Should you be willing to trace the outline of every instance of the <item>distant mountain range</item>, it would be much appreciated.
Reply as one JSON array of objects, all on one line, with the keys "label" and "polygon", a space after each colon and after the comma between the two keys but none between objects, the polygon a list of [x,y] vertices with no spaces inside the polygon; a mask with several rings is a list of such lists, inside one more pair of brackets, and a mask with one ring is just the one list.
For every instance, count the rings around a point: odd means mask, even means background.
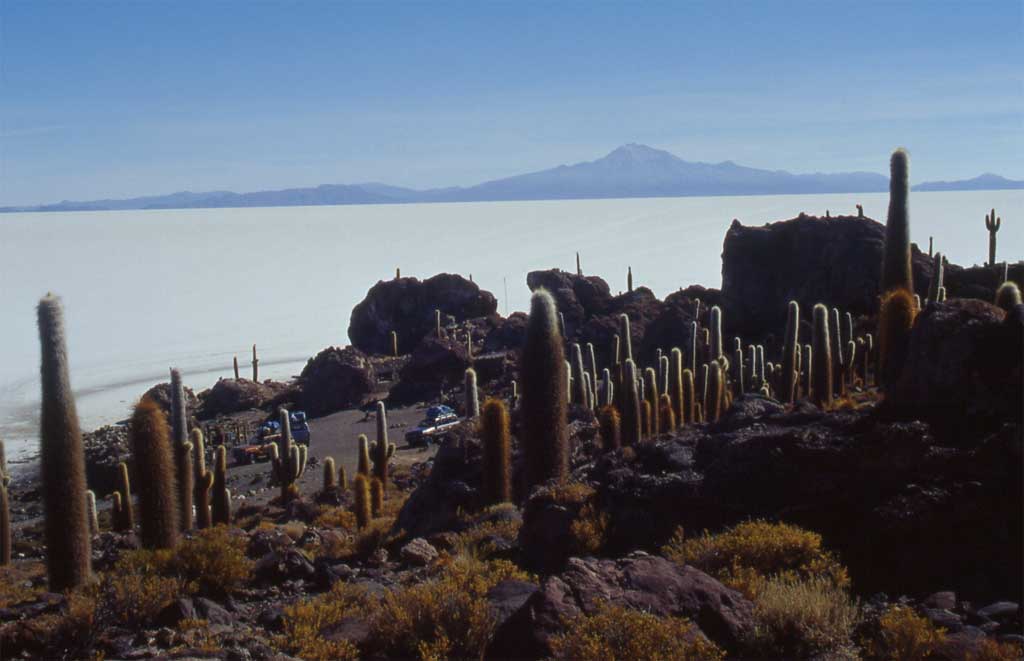
[{"label": "distant mountain range", "polygon": [[[120,200],[70,201],[32,207],[0,207],[1,212],[207,208],[407,203],[701,196],[883,192],[888,190],[888,176],[870,172],[795,174],[780,170],[771,171],[741,166],[729,160],[716,164],[685,161],[668,152],[637,144],[627,144],[599,159],[486,182],[474,186],[419,190],[375,183],[349,185],[329,184],[315,187],[241,193],[222,191],[199,193],[185,192]],[[1014,181],[992,174],[984,174],[976,178],[962,181],[921,183],[912,188],[921,191],[1024,189],[1024,181]]]}]

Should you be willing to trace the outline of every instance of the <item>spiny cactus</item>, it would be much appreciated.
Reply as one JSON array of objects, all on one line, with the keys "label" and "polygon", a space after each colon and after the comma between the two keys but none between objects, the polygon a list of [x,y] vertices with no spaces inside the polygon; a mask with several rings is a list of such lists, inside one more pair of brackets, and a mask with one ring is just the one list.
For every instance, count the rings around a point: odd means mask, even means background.
[{"label": "spiny cactus", "polygon": [[619,334],[615,334],[613,338],[613,348],[612,352],[613,360],[613,365],[619,366],[622,362],[620,351],[620,346],[621,342]]},{"label": "spiny cactus", "polygon": [[658,433],[666,433],[676,429],[675,413],[673,409],[672,400],[668,394],[664,393],[659,397],[658,418],[659,424]]},{"label": "spiny cactus", "polygon": [[42,402],[40,420],[41,472],[45,520],[44,538],[47,549],[48,588],[52,592],[60,592],[82,585],[90,577],[91,553],[85,498],[86,484],[84,454],[74,398],[70,386],[62,307],[58,297],[48,295],[40,301],[38,308],[38,323],[41,346],[41,368]]},{"label": "spiny cactus", "polygon": [[[699,330],[698,323],[695,321],[690,323],[690,339],[688,368],[696,375],[698,349],[698,338]],[[699,300],[695,301],[699,309]]]},{"label": "spiny cactus", "polygon": [[523,388],[520,406],[522,413],[522,441],[526,460],[526,480],[529,487],[552,479],[563,482],[568,474],[569,454],[567,430],[567,408],[564,394],[567,390],[563,342],[557,331],[557,317],[554,299],[546,290],[538,289],[533,294],[519,370]]},{"label": "spiny cactus", "polygon": [[308,450],[305,445],[294,445],[290,424],[290,414],[288,410],[279,408],[280,434],[280,439],[276,445],[276,451],[272,450],[272,464],[276,480],[280,488],[280,501],[284,503],[299,495],[296,483],[305,471]]},{"label": "spiny cactus", "polygon": [[933,237],[929,235],[929,245],[928,254],[930,258],[933,256]]},{"label": "spiny cactus", "polygon": [[828,309],[821,303],[814,305],[813,312],[812,351],[814,356],[811,375],[811,399],[818,406],[824,409],[831,408],[833,397],[833,379],[832,375],[833,363],[831,353],[832,349],[831,345],[828,318]]},{"label": "spiny cactus", "polygon": [[659,360],[658,380],[659,386],[659,392],[663,393],[667,393],[669,389],[669,373],[670,369],[669,358],[667,355],[660,355]]},{"label": "spiny cactus", "polygon": [[986,215],[985,222],[985,226],[989,233],[989,266],[995,266],[996,248],[996,232],[1000,229],[1001,219],[997,217],[993,207],[990,215]]},{"label": "spiny cactus", "polygon": [[582,404],[585,408],[592,409],[594,408],[593,404],[594,400],[591,381],[591,376],[589,372],[585,371],[582,374],[584,385],[583,389],[585,397]]},{"label": "spiny cactus", "polygon": [[480,414],[479,396],[477,385],[477,376],[476,371],[472,368],[466,368],[464,375],[464,384],[465,406],[466,416],[472,418],[478,418]]},{"label": "spiny cactus", "polygon": [[646,399],[642,398],[641,405],[641,437],[644,439],[649,439],[652,435],[652,412],[653,410],[650,402]]},{"label": "spiny cactus", "polygon": [[843,343],[841,333],[841,317],[838,309],[834,307],[831,310],[830,326],[831,354],[833,362],[833,392],[841,392],[845,395],[845,390],[843,384],[843,374],[844,370],[843,357]]},{"label": "spiny cactus", "polygon": [[441,321],[441,312],[438,308],[434,310],[435,322],[435,334],[438,339],[442,339],[443,335]]},{"label": "spiny cactus", "polygon": [[939,298],[939,289],[943,288],[944,274],[944,262],[941,253],[936,253],[933,257],[933,272],[928,291],[928,299],[933,302],[938,302]]},{"label": "spiny cactus", "polygon": [[600,394],[600,406],[606,406],[611,405],[614,401],[614,388],[612,380],[611,371],[606,367],[602,372],[602,380]]},{"label": "spiny cactus", "polygon": [[645,399],[648,403],[650,408],[650,434],[656,435],[660,428],[659,415],[660,397],[657,376],[653,368],[648,367],[644,371]]},{"label": "spiny cactus", "polygon": [[766,380],[766,367],[764,346],[759,344],[755,348],[758,367],[757,368],[759,380],[759,385],[763,386]]},{"label": "spiny cactus", "polygon": [[998,288],[995,299],[995,305],[1005,311],[1009,312],[1016,306],[1021,304],[1022,298],[1020,290],[1014,282],[1010,281],[1006,281]]},{"label": "spiny cactus", "polygon": [[188,441],[177,449],[177,469],[179,497],[179,512],[181,521],[182,531],[189,531],[193,526],[193,494],[194,490],[193,447]]},{"label": "spiny cactus", "polygon": [[631,266],[628,266],[627,279],[627,291],[632,293],[633,289],[633,277],[632,273]]},{"label": "spiny cactus", "polygon": [[721,309],[716,305],[711,308],[710,315],[710,353],[709,360],[718,360],[723,354],[722,315]]},{"label": "spiny cactus", "polygon": [[516,381],[512,379],[511,386],[510,409],[514,411],[517,407],[518,403],[518,386]]},{"label": "spiny cactus", "polygon": [[914,292],[911,259],[909,216],[909,156],[904,149],[896,149],[891,158],[890,198],[886,225],[882,272],[880,289],[883,293],[898,288],[903,288],[910,292]]},{"label": "spiny cactus", "polygon": [[118,466],[119,481],[120,483],[117,493],[120,497],[120,506],[114,511],[114,528],[118,531],[131,531],[134,527],[134,514],[131,489],[127,464],[121,461]]},{"label": "spiny cactus", "polygon": [[626,359],[622,387],[621,436],[623,446],[630,446],[639,443],[643,435],[643,429],[642,406],[637,384],[638,378],[636,364],[630,359]]},{"label": "spiny cactus", "polygon": [[399,279],[401,278],[401,274],[400,267],[396,267],[396,270],[395,279]]},{"label": "spiny cactus", "polygon": [[668,386],[667,393],[673,403],[675,428],[682,426],[686,422],[686,418],[683,408],[683,382],[682,351],[677,348],[673,348],[670,353],[669,362]]},{"label": "spiny cactus", "polygon": [[98,512],[97,511],[95,493],[91,490],[87,490],[86,493],[87,511],[87,515],[89,523],[89,527],[91,535],[95,536],[99,534]]},{"label": "spiny cactus", "polygon": [[225,446],[221,445],[216,448],[211,499],[212,525],[229,525],[231,520],[231,495],[226,486],[227,468],[227,452]]},{"label": "spiny cactus", "polygon": [[571,404],[573,400],[573,386],[572,367],[569,361],[565,359],[565,381],[566,385],[565,396],[565,400],[566,404]]},{"label": "spiny cactus", "polygon": [[213,474],[207,470],[206,464],[204,435],[200,429],[194,428],[190,434],[191,443],[194,449],[194,489],[196,516],[196,524],[199,529],[209,528],[212,522],[210,508],[210,490],[213,484]]},{"label": "spiny cactus", "polygon": [[358,457],[357,474],[369,476],[370,474],[370,465],[369,442],[366,436],[360,433],[357,440],[358,450]]},{"label": "spiny cactus", "polygon": [[180,518],[175,471],[168,425],[163,411],[149,397],[144,397],[136,407],[130,423],[130,437],[138,481],[141,543],[147,549],[170,549],[176,546],[179,538]]},{"label": "spiny cactus", "polygon": [[796,380],[798,373],[796,364],[797,360],[799,324],[799,304],[795,301],[790,301],[787,310],[787,319],[783,341],[783,366],[781,378],[781,396],[784,402],[791,403],[795,400]]},{"label": "spiny cactus", "polygon": [[480,422],[483,458],[482,464],[483,468],[482,480],[484,504],[489,505],[511,501],[511,448],[509,414],[503,402],[493,398],[487,400],[484,405]]},{"label": "spiny cactus", "polygon": [[[396,450],[396,445],[388,442],[388,426],[386,410],[384,402],[378,401],[376,418],[377,428],[377,440],[370,445],[370,454],[373,464],[373,475],[380,480],[386,490],[388,475],[388,465]],[[477,414],[479,414],[479,407],[477,403]],[[475,381],[475,371],[473,375]]]},{"label": "spiny cactus", "polygon": [[467,331],[466,340],[467,359],[471,361],[473,360],[473,342],[472,335],[471,331]]},{"label": "spiny cactus", "polygon": [[750,391],[759,390],[760,384],[759,385],[760,377],[757,368],[757,355],[756,346],[752,345],[748,345],[748,361],[749,365],[748,378],[748,387]]},{"label": "spiny cactus", "polygon": [[844,382],[852,386],[855,379],[855,361],[857,357],[857,345],[855,341],[851,340],[846,343],[844,354]]},{"label": "spiny cactus", "polygon": [[380,518],[383,514],[384,492],[383,484],[380,479],[373,477],[370,482],[371,502],[371,513],[374,518]]},{"label": "spiny cactus", "polygon": [[605,405],[600,410],[598,416],[599,430],[602,449],[606,452],[615,450],[621,447],[622,443],[621,438],[621,421],[618,410],[612,405]]},{"label": "spiny cactus", "polygon": [[322,492],[328,494],[336,490],[336,472],[334,459],[328,455],[323,462],[323,477]]},{"label": "spiny cactus", "polygon": [[684,369],[682,379],[682,391],[683,403],[682,408],[684,419],[684,423],[693,423],[697,422],[696,405],[696,392],[693,373],[690,369]]},{"label": "spiny cactus", "polygon": [[620,315],[620,335],[624,344],[624,360],[633,358],[630,322],[628,315],[624,313]]},{"label": "spiny cactus", "polygon": [[389,334],[391,353],[392,356],[395,357],[399,356],[398,343],[398,336],[396,331],[392,330]]},{"label": "spiny cactus", "polygon": [[570,347],[570,363],[572,371],[571,374],[573,381],[572,401],[577,404],[582,406],[586,406],[587,400],[587,393],[584,375],[584,366],[581,347],[578,343],[572,343]]},{"label": "spiny cactus", "polygon": [[597,363],[594,345],[588,342],[585,347],[586,351],[587,366],[586,369],[591,375],[593,387],[596,389],[600,374],[597,369]]},{"label": "spiny cactus", "polygon": [[337,471],[337,486],[339,491],[343,493],[348,490],[348,483],[347,474],[345,469],[343,465],[339,465]]},{"label": "spiny cactus", "polygon": [[873,335],[869,333],[864,336],[864,347],[860,354],[861,358],[861,363],[862,375],[865,388],[869,386],[869,369],[872,364],[874,344]]},{"label": "spiny cactus", "polygon": [[741,345],[737,345],[734,350],[734,377],[735,381],[734,386],[736,396],[739,397],[745,392],[743,354],[743,350]]},{"label": "spiny cactus", "polygon": [[233,358],[233,364],[234,378],[237,382],[240,378],[238,358],[236,354]]},{"label": "spiny cactus", "polygon": [[256,345],[253,343],[252,350],[252,358],[251,362],[252,368],[252,379],[254,383],[258,383],[258,365],[259,361],[258,361]]},{"label": "spiny cactus", "polygon": [[803,398],[812,399],[812,387],[813,359],[812,348],[810,344],[804,344],[801,350],[801,362],[802,368],[801,377],[803,386]]},{"label": "spiny cactus", "polygon": [[356,475],[353,485],[354,491],[354,503],[353,507],[357,522],[357,527],[361,530],[368,527],[372,519],[370,485],[370,481],[367,475],[360,473]]},{"label": "spiny cactus", "polygon": [[10,565],[12,557],[12,535],[8,489],[10,482],[10,476],[7,469],[4,444],[0,439],[0,566]]},{"label": "spiny cactus", "polygon": [[906,289],[896,289],[883,296],[879,317],[879,369],[878,380],[883,390],[889,390],[899,378],[906,356],[910,334],[916,314],[912,298]]}]

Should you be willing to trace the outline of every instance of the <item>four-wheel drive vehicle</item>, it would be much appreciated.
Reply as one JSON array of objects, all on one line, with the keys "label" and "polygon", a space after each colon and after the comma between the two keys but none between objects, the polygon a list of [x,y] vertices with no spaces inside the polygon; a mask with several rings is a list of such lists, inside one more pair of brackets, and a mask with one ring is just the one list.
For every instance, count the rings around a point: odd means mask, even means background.
[{"label": "four-wheel drive vehicle", "polygon": [[452,408],[442,405],[427,408],[425,419],[416,427],[406,432],[405,437],[407,443],[410,447],[423,446],[439,442],[446,436],[447,432],[459,423],[460,419]]},{"label": "four-wheel drive vehicle", "polygon": [[[257,429],[255,437],[246,444],[232,448],[232,456],[236,464],[248,464],[257,461],[270,461],[270,444],[277,442],[281,437],[280,424],[277,420],[271,419],[264,423]],[[295,443],[309,445],[311,440],[311,435],[308,425],[306,414],[302,411],[295,411],[290,413],[289,417],[292,436]]]}]

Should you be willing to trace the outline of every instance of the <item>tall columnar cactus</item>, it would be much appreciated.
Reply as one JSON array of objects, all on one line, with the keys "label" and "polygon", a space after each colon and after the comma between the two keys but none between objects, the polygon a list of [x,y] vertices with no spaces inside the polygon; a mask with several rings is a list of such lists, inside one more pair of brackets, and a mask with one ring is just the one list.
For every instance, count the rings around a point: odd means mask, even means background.
[{"label": "tall columnar cactus", "polygon": [[233,364],[234,378],[236,382],[240,379],[240,375],[238,358],[236,354],[233,358]]},{"label": "tall columnar cactus", "polygon": [[580,255],[578,251],[576,253],[576,272],[578,277],[583,275],[581,266]]},{"label": "tall columnar cactus", "polygon": [[131,531],[134,527],[134,512],[131,488],[127,464],[121,461],[118,466],[119,486],[117,493],[120,497],[120,504],[114,512],[114,526],[116,531]]},{"label": "tall columnar cactus", "polygon": [[99,525],[95,494],[92,490],[86,490],[87,516],[89,523],[90,535],[95,536],[99,534]]},{"label": "tall columnar cactus", "polygon": [[[386,490],[388,474],[388,465],[396,450],[396,444],[389,443],[387,415],[384,402],[378,401],[376,414],[377,440],[370,445],[370,454],[373,464],[373,475],[380,480]],[[479,416],[479,407],[477,403],[476,408]],[[475,371],[473,377],[475,382]]]},{"label": "tall columnar cactus", "polygon": [[384,492],[383,483],[378,478],[374,477],[370,481],[371,503],[371,513],[374,518],[380,518],[383,514]]},{"label": "tall columnar cactus", "polygon": [[675,412],[671,398],[667,393],[662,393],[659,398],[658,417],[660,426],[658,430],[660,433],[668,433],[676,428]]},{"label": "tall columnar cactus", "polygon": [[880,290],[884,293],[899,287],[913,293],[913,280],[911,262],[909,215],[909,156],[904,149],[896,149],[891,158],[890,198],[886,225]]},{"label": "tall columnar cactus", "polygon": [[628,266],[627,279],[627,291],[632,293],[633,289],[633,277],[632,273],[631,266]]},{"label": "tall columnar cactus", "polygon": [[602,372],[602,378],[600,404],[604,406],[612,405],[614,401],[614,389],[612,377],[610,369],[606,368]]},{"label": "tall columnar cactus", "polygon": [[758,374],[757,363],[757,351],[755,345],[748,345],[748,360],[749,364],[748,379],[748,387],[750,391],[755,391],[760,389],[760,375]]},{"label": "tall columnar cactus", "polygon": [[832,353],[831,357],[833,361],[833,392],[841,392],[845,395],[845,389],[843,383],[843,375],[845,368],[843,361],[843,343],[841,331],[841,316],[838,309],[833,307],[831,311],[830,328],[831,351]]},{"label": "tall columnar cactus", "polygon": [[207,468],[206,463],[204,435],[199,428],[194,428],[190,434],[191,443],[194,449],[194,498],[196,513],[196,524],[199,529],[209,528],[212,522],[210,508],[210,490],[213,484],[213,474]]},{"label": "tall columnar cactus", "polygon": [[368,439],[365,435],[361,434],[357,438],[358,452],[358,457],[357,474],[360,474],[368,476],[370,475],[370,464],[369,443]]},{"label": "tall columnar cactus", "polygon": [[280,499],[282,503],[299,496],[296,482],[303,474],[306,466],[307,452],[306,446],[294,444],[290,424],[290,412],[282,407],[279,411],[280,431],[280,439],[276,447],[276,453],[272,452],[272,464],[276,480],[280,488]]},{"label": "tall columnar cactus", "polygon": [[438,339],[442,339],[443,335],[441,321],[441,312],[438,308],[434,310],[435,322],[435,334]]},{"label": "tall columnar cactus", "polygon": [[584,366],[581,347],[578,343],[572,343],[570,347],[570,363],[572,371],[571,375],[573,380],[572,402],[585,407],[587,403],[587,396],[586,385],[584,377]]},{"label": "tall columnar cactus", "polygon": [[638,388],[638,377],[636,365],[631,359],[627,359],[625,363],[622,387],[621,436],[623,446],[630,446],[639,443],[643,435],[642,405]]},{"label": "tall columnar cactus", "polygon": [[883,296],[879,317],[879,369],[878,380],[884,392],[888,391],[895,384],[899,377],[906,358],[910,335],[916,313],[913,300],[908,291],[904,289],[896,289]]},{"label": "tall columnar cactus", "polygon": [[466,340],[467,359],[472,361],[474,357],[473,353],[473,343],[472,334],[471,330],[467,331]]},{"label": "tall columnar cactus", "polygon": [[392,356],[395,357],[399,356],[398,343],[398,337],[397,332],[393,330],[389,332],[390,347]]},{"label": "tall columnar cactus", "polygon": [[669,388],[670,361],[668,355],[661,355],[659,361],[659,391],[664,394],[668,393]]},{"label": "tall columnar cactus", "polygon": [[832,375],[833,363],[831,353],[832,351],[828,318],[828,309],[821,303],[814,305],[813,312],[812,346],[813,358],[811,377],[811,400],[820,407],[826,409],[831,408],[833,397],[833,379]]},{"label": "tall columnar cactus", "polygon": [[478,418],[480,414],[479,396],[478,392],[476,371],[472,368],[466,368],[464,375],[464,388],[466,416],[472,418]]},{"label": "tall columnar cactus", "polygon": [[503,401],[491,398],[484,403],[480,426],[483,452],[483,471],[482,480],[484,504],[489,505],[511,501],[511,448],[509,415]]},{"label": "tall columnar cactus", "polygon": [[615,334],[613,338],[613,348],[612,352],[613,360],[613,365],[617,366],[622,363],[621,350],[621,342],[619,334]]},{"label": "tall columnar cactus", "polygon": [[[697,321],[695,321],[690,323],[690,337],[689,335],[690,344],[688,352],[688,369],[696,375],[696,371],[698,362],[698,341],[699,329]],[[697,302],[699,308],[699,299]]]},{"label": "tall columnar cactus", "polygon": [[510,409],[514,411],[517,407],[518,403],[518,386],[516,381],[512,379],[511,386]]},{"label": "tall columnar cactus", "polygon": [[581,404],[586,408],[593,409],[594,398],[592,390],[591,377],[590,373],[586,371],[583,371],[582,375],[584,383],[584,387],[585,401]]},{"label": "tall columnar cactus", "polygon": [[215,457],[211,501],[212,525],[229,525],[231,521],[231,494],[226,485],[227,469],[227,452],[225,446],[221,445],[216,448]]},{"label": "tall columnar cactus", "polygon": [[946,302],[946,289],[944,286],[939,288],[937,295],[937,302]]},{"label": "tall columnar cactus", "polygon": [[567,409],[565,395],[567,389],[563,343],[557,329],[557,314],[554,299],[546,290],[538,289],[533,294],[519,370],[523,388],[520,406],[522,414],[522,441],[526,462],[526,482],[531,487],[551,479],[562,483],[568,474],[569,454],[567,427]]},{"label": "tall columnar cactus", "polygon": [[756,345],[756,355],[758,366],[757,368],[759,380],[759,386],[763,386],[766,381],[766,367],[764,346],[759,344],[760,345]]},{"label": "tall columnar cactus", "polygon": [[645,398],[649,405],[650,409],[650,413],[649,422],[651,435],[656,435],[660,429],[659,413],[660,399],[656,373],[653,368],[648,367],[644,370],[645,392]]},{"label": "tall columnar cactus", "polygon": [[869,333],[864,336],[864,345],[860,353],[862,377],[865,389],[869,386],[869,369],[872,364],[874,343],[872,334]]},{"label": "tall columnar cactus", "polygon": [[858,214],[858,218],[863,218],[864,216],[863,207],[861,204],[857,204],[856,207]]},{"label": "tall columnar cactus", "polygon": [[933,256],[933,247],[934,249],[933,241],[933,237],[929,235],[929,245],[928,254],[930,258]]},{"label": "tall columnar cactus", "polygon": [[624,354],[622,357],[623,361],[629,359],[633,359],[630,321],[628,315],[624,313],[620,315],[620,335],[624,344]]},{"label": "tall columnar cactus", "polygon": [[996,262],[996,232],[1000,229],[1001,219],[997,217],[993,207],[990,215],[986,215],[985,224],[989,234],[989,266],[995,266]]},{"label": "tall columnar cactus", "polygon": [[3,441],[0,439],[0,566],[10,565],[12,557],[12,534],[8,490],[10,482],[10,476],[8,472]]},{"label": "tall columnar cactus", "polygon": [[711,308],[710,315],[710,353],[709,360],[718,360],[723,354],[722,317],[722,310],[716,305]]},{"label": "tall columnar cactus", "polygon": [[1011,281],[1006,281],[1001,285],[997,291],[995,299],[995,305],[1010,313],[1015,306],[1020,305],[1022,301],[1021,292],[1015,283]]},{"label": "tall columnar cactus", "polygon": [[944,262],[941,253],[936,253],[933,257],[933,272],[931,280],[929,284],[928,297],[929,301],[938,303],[939,291],[944,285]]},{"label": "tall columnar cactus", "polygon": [[734,350],[734,377],[735,381],[733,386],[736,397],[741,396],[745,391],[745,370],[743,360],[743,351],[742,346],[737,345]]},{"label": "tall columnar cactus", "polygon": [[174,463],[168,425],[163,411],[149,397],[144,397],[136,407],[131,420],[129,433],[138,480],[138,490],[140,513],[139,519],[142,546],[152,549],[170,549],[176,546],[179,538],[180,522],[179,504]]},{"label": "tall columnar cactus", "polygon": [[723,406],[724,394],[724,377],[720,365],[716,360],[708,364],[709,371],[707,400],[706,409],[707,412],[706,417],[707,422],[717,422],[721,415]]},{"label": "tall columnar cactus", "polygon": [[170,371],[171,397],[171,440],[175,462],[178,488],[178,506],[182,531],[190,530],[192,526],[192,512],[193,482],[190,448],[185,447],[188,442],[188,414],[183,383],[180,371],[173,367]]},{"label": "tall columnar cactus", "polygon": [[784,402],[791,403],[795,400],[796,382],[798,376],[797,365],[797,354],[799,342],[798,336],[799,332],[799,304],[795,301],[790,301],[788,305],[786,326],[783,341],[783,364],[781,383],[781,396]]},{"label": "tall columnar cactus", "polygon": [[682,407],[684,422],[690,424],[698,422],[696,410],[697,401],[697,396],[693,372],[688,369],[684,369],[682,375],[682,398],[683,403]]},{"label": "tall columnar cactus", "polygon": [[641,439],[649,439],[652,435],[652,408],[650,402],[641,396]]},{"label": "tall columnar cactus", "polygon": [[86,509],[85,493],[86,487],[84,453],[74,399],[70,385],[62,308],[59,298],[49,295],[40,301],[38,308],[38,322],[41,345],[41,368],[42,402],[40,419],[41,471],[45,520],[44,538],[47,549],[48,584],[50,592],[59,592],[82,585],[90,577],[91,549]]},{"label": "tall columnar cactus", "polygon": [[668,386],[667,393],[670,397],[673,405],[676,429],[686,423],[686,418],[683,407],[683,368],[682,363],[683,359],[681,350],[674,347],[670,353],[669,366]]},{"label": "tall columnar cactus", "polygon": [[334,459],[328,456],[324,459],[323,466],[323,475],[322,492],[325,494],[329,494],[335,491],[337,486],[336,479],[336,472]]},{"label": "tall columnar cactus", "polygon": [[348,483],[347,474],[344,466],[339,464],[337,471],[337,482],[338,490],[343,493],[348,490]]},{"label": "tall columnar cactus", "polygon": [[586,346],[587,371],[591,374],[592,382],[595,390],[600,376],[600,374],[597,369],[597,365],[595,349],[593,344],[588,342]]},{"label": "tall columnar cactus", "polygon": [[179,499],[179,513],[183,532],[193,529],[193,503],[194,489],[193,446],[191,442],[186,441],[184,445],[178,447],[176,452]]},{"label": "tall columnar cactus", "polygon": [[354,490],[354,503],[353,507],[357,522],[357,527],[361,530],[368,527],[372,519],[370,487],[370,481],[368,476],[361,473],[356,475],[353,486]]},{"label": "tall columnar cactus", "polygon": [[253,344],[252,349],[252,358],[251,362],[252,368],[252,379],[254,383],[259,383],[258,374],[258,367],[259,361],[257,355],[257,351],[256,346],[257,345]]},{"label": "tall columnar cactus", "polygon": [[844,350],[844,384],[852,386],[855,380],[855,362],[857,358],[857,344],[853,339],[846,343]]},{"label": "tall columnar cactus", "polygon": [[803,398],[812,399],[812,386],[813,360],[812,347],[809,343],[802,346],[801,355],[801,360],[802,368],[801,377],[803,386]]},{"label": "tall columnar cactus", "polygon": [[615,450],[621,447],[622,443],[621,436],[621,421],[618,410],[612,405],[605,405],[600,409],[598,417],[602,449],[606,452]]}]

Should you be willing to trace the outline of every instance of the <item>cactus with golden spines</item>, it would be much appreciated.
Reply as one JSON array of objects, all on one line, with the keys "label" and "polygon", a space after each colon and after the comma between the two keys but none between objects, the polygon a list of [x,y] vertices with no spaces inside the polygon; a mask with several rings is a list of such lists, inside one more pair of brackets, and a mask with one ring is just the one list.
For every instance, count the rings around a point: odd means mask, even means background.
[{"label": "cactus with golden spines", "polygon": [[989,266],[995,266],[996,248],[996,234],[1000,228],[1002,219],[997,217],[993,207],[990,215],[986,215],[985,220],[985,225],[989,235]]},{"label": "cactus with golden spines", "polygon": [[638,391],[638,378],[636,366],[632,359],[626,359],[622,387],[621,433],[623,446],[637,445],[643,436],[643,415],[640,395]]},{"label": "cactus with golden spines", "polygon": [[138,489],[140,513],[139,519],[142,546],[152,549],[171,549],[177,545],[181,523],[174,462],[169,429],[163,412],[150,398],[144,397],[137,406],[131,420],[129,433],[138,480]]},{"label": "cactus with golden spines", "polygon": [[662,393],[659,398],[658,417],[659,424],[658,433],[668,433],[676,428],[675,414],[670,396],[666,393]]},{"label": "cactus with golden spines", "polygon": [[598,415],[599,431],[602,448],[606,452],[615,450],[621,447],[622,443],[621,438],[621,421],[619,413],[614,405],[605,405],[600,410]]},{"label": "cactus with golden spines", "polygon": [[343,465],[339,465],[337,471],[337,486],[339,491],[343,493],[348,490],[348,480],[346,471]]},{"label": "cactus with golden spines", "polygon": [[213,525],[229,525],[231,521],[231,494],[226,485],[227,473],[227,450],[222,444],[216,448],[211,497],[211,515]]},{"label": "cactus with golden spines", "polygon": [[905,362],[910,335],[917,312],[913,305],[913,301],[908,291],[903,289],[897,289],[884,294],[879,315],[879,367],[878,380],[883,390],[888,390],[895,384],[899,377]]},{"label": "cactus with golden spines", "polygon": [[191,443],[194,449],[194,498],[196,513],[196,526],[201,529],[210,527],[212,523],[210,508],[210,490],[213,484],[213,474],[207,468],[206,464],[204,435],[200,429],[194,428],[190,434]]},{"label": "cactus with golden spines", "polygon": [[360,434],[357,439],[358,453],[358,457],[357,474],[370,475],[370,463],[369,443],[368,439],[364,434]]},{"label": "cactus with golden spines", "polygon": [[828,316],[828,309],[821,303],[815,305],[813,310],[812,345],[813,358],[811,378],[811,400],[820,407],[826,409],[831,408],[833,396],[833,379],[832,375],[833,363],[831,355],[832,350]]},{"label": "cactus with golden spines", "polygon": [[466,368],[464,375],[464,391],[466,416],[470,418],[478,418],[480,414],[479,394],[477,384],[477,376],[476,371],[472,368]]},{"label": "cactus with golden spines", "polygon": [[503,402],[493,398],[485,401],[480,422],[480,430],[483,453],[482,469],[483,497],[486,506],[511,501],[511,447],[509,414]]},{"label": "cactus with golden spines", "polygon": [[361,530],[368,527],[372,519],[371,499],[370,488],[370,481],[368,476],[361,473],[356,475],[353,486],[354,490],[354,502],[353,507],[357,522],[357,528]]},{"label": "cactus with golden spines", "polygon": [[322,491],[324,494],[328,494],[336,490],[337,485],[336,480],[336,472],[334,459],[328,455],[323,462],[323,474]]},{"label": "cactus with golden spines", "polygon": [[383,514],[384,492],[384,487],[382,482],[378,477],[373,477],[370,482],[371,502],[371,513],[374,518],[380,518]]}]

